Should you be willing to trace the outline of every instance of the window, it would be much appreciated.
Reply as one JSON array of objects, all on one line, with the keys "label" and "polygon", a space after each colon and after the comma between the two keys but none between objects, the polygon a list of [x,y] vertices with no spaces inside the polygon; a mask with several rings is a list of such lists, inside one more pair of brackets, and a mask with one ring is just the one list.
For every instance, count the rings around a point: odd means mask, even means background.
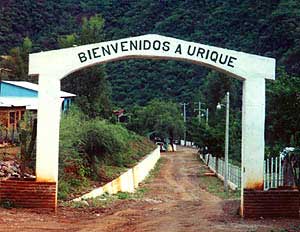
[{"label": "window", "polygon": [[15,112],[10,112],[9,115],[9,122],[10,124],[14,124],[15,122]]},{"label": "window", "polygon": [[20,111],[17,111],[16,114],[16,122],[20,121],[19,120]]}]

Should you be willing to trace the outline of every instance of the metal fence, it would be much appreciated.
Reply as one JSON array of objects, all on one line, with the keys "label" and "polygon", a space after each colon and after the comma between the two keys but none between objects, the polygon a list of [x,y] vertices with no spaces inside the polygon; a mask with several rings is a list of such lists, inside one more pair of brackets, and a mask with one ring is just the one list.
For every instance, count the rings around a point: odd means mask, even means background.
[{"label": "metal fence", "polygon": [[276,188],[279,186],[283,186],[283,176],[282,159],[279,157],[271,157],[273,158],[266,159],[264,162],[264,189]]},{"label": "metal fence", "polygon": [[[266,190],[272,188],[276,188],[279,186],[283,186],[283,181],[282,160],[278,157],[275,157],[267,159],[264,162],[264,190]],[[224,177],[224,160],[219,158],[214,157],[210,154],[205,154],[207,155],[200,154],[200,158],[216,173],[222,177]],[[241,167],[229,163],[228,166],[228,180],[239,188],[241,187]]]},{"label": "metal fence", "polygon": [[[225,164],[224,160],[220,159],[218,159],[210,154],[205,154],[207,155],[200,154],[200,158],[209,166],[212,171],[221,176],[221,180],[225,173],[225,167],[224,169]],[[234,188],[240,188],[241,186],[241,168],[230,163],[228,165],[228,177],[229,185],[230,183],[233,187]]]}]

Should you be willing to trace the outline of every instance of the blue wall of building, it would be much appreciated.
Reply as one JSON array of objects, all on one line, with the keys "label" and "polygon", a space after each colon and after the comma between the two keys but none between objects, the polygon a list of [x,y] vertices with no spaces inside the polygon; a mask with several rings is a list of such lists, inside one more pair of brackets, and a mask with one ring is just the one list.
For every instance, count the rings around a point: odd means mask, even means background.
[{"label": "blue wall of building", "polygon": [[37,97],[38,95],[37,91],[31,90],[17,86],[10,84],[2,82],[1,83],[1,90],[0,95],[5,97]]},{"label": "blue wall of building", "polygon": [[70,106],[71,106],[72,100],[71,98],[64,98],[64,101],[62,103],[62,111],[65,112],[68,110],[69,110]]},{"label": "blue wall of building", "polygon": [[[38,93],[37,91],[28,89],[11,84],[3,82],[0,82],[0,96],[3,97],[29,97],[36,98],[38,97]],[[62,111],[64,112],[68,110],[69,109],[72,102],[72,98],[64,98],[64,100],[62,103]]]}]

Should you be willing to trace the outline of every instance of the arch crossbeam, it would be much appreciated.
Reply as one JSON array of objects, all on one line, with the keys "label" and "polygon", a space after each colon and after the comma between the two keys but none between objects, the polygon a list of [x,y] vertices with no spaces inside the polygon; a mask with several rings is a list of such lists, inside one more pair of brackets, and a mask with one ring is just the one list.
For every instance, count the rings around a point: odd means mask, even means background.
[{"label": "arch crossbeam", "polygon": [[39,75],[43,73],[56,73],[58,78],[63,78],[62,74],[67,75],[77,70],[100,63],[104,63],[112,61],[133,58],[148,58],[184,60],[190,62],[213,68],[241,79],[247,79],[252,77],[266,79],[275,79],[275,61],[274,59],[217,47],[196,43],[159,35],[151,34],[141,36],[80,46],[70,48],[30,54],[29,65],[29,75]]}]

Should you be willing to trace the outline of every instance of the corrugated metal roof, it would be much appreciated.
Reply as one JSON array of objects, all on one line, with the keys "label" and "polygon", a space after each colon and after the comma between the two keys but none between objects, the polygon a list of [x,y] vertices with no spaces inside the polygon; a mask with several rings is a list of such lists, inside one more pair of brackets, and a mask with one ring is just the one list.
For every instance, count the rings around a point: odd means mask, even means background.
[{"label": "corrugated metal roof", "polygon": [[[38,98],[26,97],[0,97],[0,107],[10,107],[14,106],[15,107],[25,106],[27,110],[37,110],[38,108]],[[61,97],[60,101],[62,102],[63,100]]]},{"label": "corrugated metal roof", "polygon": [[[38,84],[30,83],[32,82],[22,81],[2,81],[2,82],[17,86],[31,90],[37,91],[37,93],[39,88]],[[62,97],[74,97],[77,95],[63,91],[60,91],[61,98]]]}]

